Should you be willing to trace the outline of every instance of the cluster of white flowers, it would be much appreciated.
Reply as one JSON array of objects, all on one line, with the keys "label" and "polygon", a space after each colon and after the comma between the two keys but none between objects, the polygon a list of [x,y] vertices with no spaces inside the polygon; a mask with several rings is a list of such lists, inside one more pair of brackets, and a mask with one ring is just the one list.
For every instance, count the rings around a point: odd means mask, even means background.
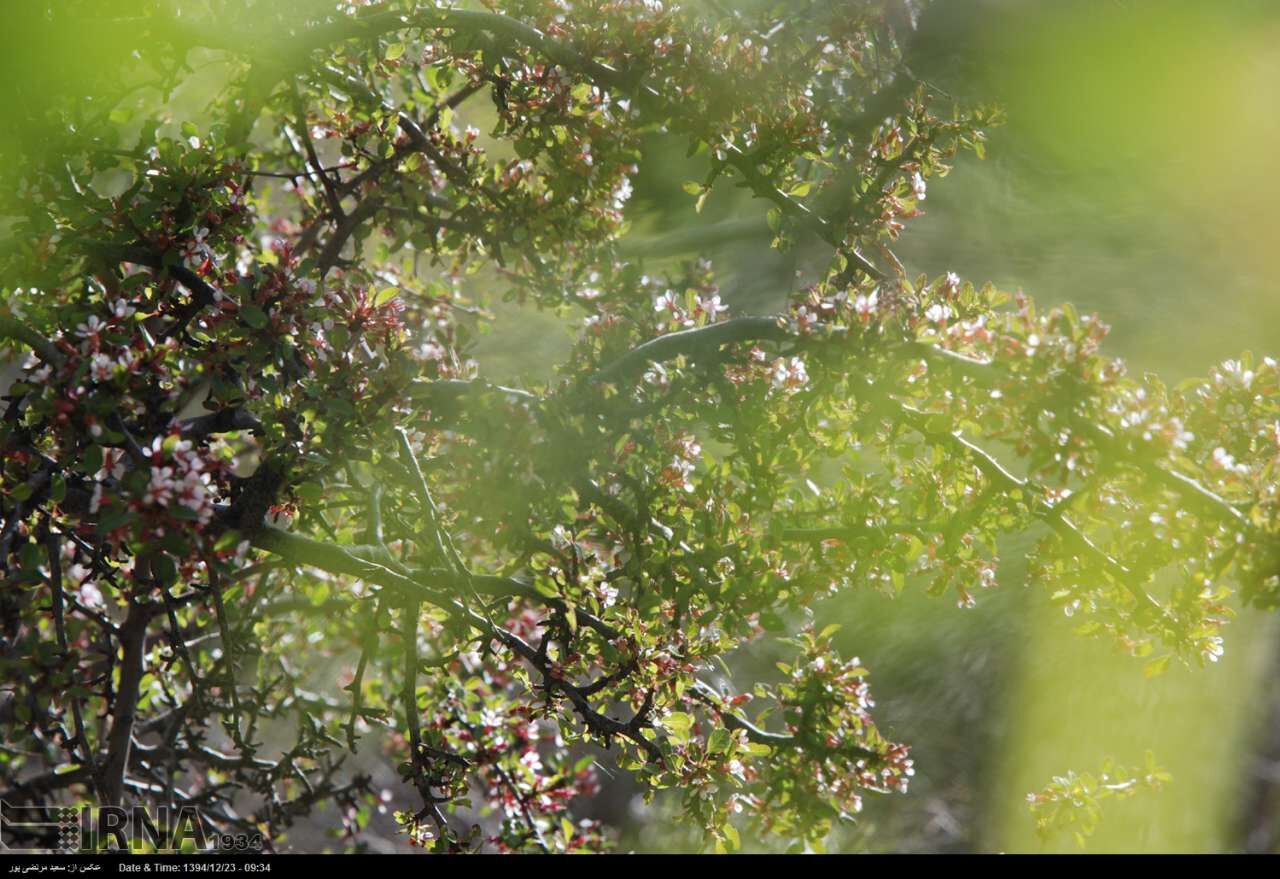
[{"label": "cluster of white flowers", "polygon": [[799,357],[784,358],[780,357],[771,364],[769,372],[773,388],[788,393],[793,393],[807,386],[809,379],[804,361]]},{"label": "cluster of white flowers", "polygon": [[124,298],[119,298],[109,305],[109,310],[112,316],[118,320],[124,320],[133,315],[136,311]]},{"label": "cluster of white flowers", "polygon": [[792,329],[797,333],[802,335],[810,333],[820,320],[820,316],[806,305],[801,305],[792,312],[791,319]]},{"label": "cluster of white flowers", "polygon": [[701,443],[691,434],[684,434],[675,439],[675,448],[671,464],[664,468],[660,477],[665,483],[679,487],[688,492],[695,490],[691,479],[701,454]]},{"label": "cluster of white flowers", "polygon": [[37,386],[44,385],[52,375],[52,366],[43,362],[35,353],[29,353],[22,364],[22,368],[26,374],[26,380]]},{"label": "cluster of white flowers", "polygon": [[1107,411],[1119,417],[1121,427],[1125,429],[1140,429],[1143,441],[1152,441],[1158,437],[1168,443],[1174,450],[1185,451],[1196,437],[1186,427],[1181,418],[1170,414],[1166,406],[1156,401],[1149,400],[1145,388],[1138,388],[1123,402],[1112,404]]},{"label": "cluster of white flowers", "polygon": [[868,323],[875,314],[878,306],[878,296],[879,292],[877,288],[869,294],[858,294],[855,298],[853,304],[854,311],[860,322],[864,324]]},{"label": "cluster of white flowers", "polygon": [[87,339],[92,340],[99,336],[107,327],[107,323],[96,315],[90,315],[85,321],[77,325],[76,330],[76,334],[81,337]]},{"label": "cluster of white flowers", "polygon": [[951,315],[951,310],[946,304],[934,302],[925,312],[924,316],[930,322],[944,326]]},{"label": "cluster of white flowers", "polygon": [[583,287],[578,290],[576,295],[581,299],[587,302],[593,301],[597,299],[602,295],[602,291],[597,285],[600,279],[599,273],[592,271],[588,278],[588,286]]},{"label": "cluster of white flowers", "polygon": [[623,210],[633,193],[633,186],[630,178],[624,175],[620,178],[611,195],[611,203],[614,209],[619,211]]},{"label": "cluster of white flowers", "polygon": [[1217,662],[1224,655],[1223,637],[1214,635],[1208,636],[1203,639],[1204,646],[1202,647],[1201,654],[1204,659],[1210,662]]},{"label": "cluster of white flowers", "polygon": [[695,460],[701,455],[701,446],[699,441],[692,435],[686,434],[679,437],[676,441],[676,445],[679,452],[682,457],[688,460]]},{"label": "cluster of white flowers", "polygon": [[428,361],[443,362],[447,357],[447,349],[433,338],[428,338],[423,341],[414,351],[415,356],[419,359]]},{"label": "cluster of white flowers", "polygon": [[165,463],[164,438],[157,437],[148,451],[153,463],[150,469],[150,478],[141,501],[142,506],[167,508],[177,504],[195,512],[200,523],[205,524],[212,520],[214,513],[214,495],[212,477],[203,458],[189,440],[178,440],[168,459],[170,463]]},{"label": "cluster of white flowers", "polygon": [[1255,376],[1255,372],[1251,369],[1247,369],[1240,360],[1226,360],[1219,368],[1214,370],[1211,374],[1216,383],[1221,384],[1235,385],[1243,389],[1249,389]]},{"label": "cluster of white flowers", "polygon": [[706,297],[695,297],[692,310],[686,309],[681,303],[676,293],[670,289],[654,299],[654,311],[666,316],[658,323],[659,329],[664,329],[674,323],[682,327],[689,328],[697,325],[699,318],[705,316],[709,324],[715,322],[718,315],[728,310],[728,306],[722,302],[719,294],[712,294]]},{"label": "cluster of white flowers", "polygon": [[425,432],[412,427],[405,430],[406,438],[411,450],[416,455],[421,455],[429,435]]},{"label": "cluster of white flowers", "polygon": [[210,233],[209,228],[201,226],[193,230],[192,237],[186,243],[184,250],[184,255],[189,268],[195,268],[207,259],[213,259],[213,253],[206,242]]},{"label": "cluster of white flowers", "polygon": [[554,548],[561,551],[567,550],[574,545],[574,539],[572,534],[561,524],[557,524],[551,531],[550,536],[550,540]]},{"label": "cluster of white flowers", "polygon": [[994,338],[994,334],[986,325],[986,315],[980,315],[972,319],[961,321],[951,326],[948,332],[950,337],[961,342],[970,343],[990,344]]},{"label": "cluster of white flowers", "polygon": [[1236,459],[1222,447],[1218,447],[1213,450],[1211,465],[1214,469],[1222,471],[1227,474],[1243,475],[1248,473],[1248,467],[1243,464],[1237,463]]},{"label": "cluster of white flowers", "polygon": [[68,540],[63,545],[61,552],[64,582],[64,586],[72,592],[77,603],[91,610],[102,610],[106,605],[104,596],[94,580],[92,570],[88,567],[75,561],[77,554],[76,544]]},{"label": "cluster of white flowers", "polygon": [[690,478],[694,472],[695,466],[694,462],[686,460],[678,456],[673,456],[671,464],[662,472],[663,481],[680,487],[687,492],[693,492],[694,486]]},{"label": "cluster of white flowers", "polygon": [[925,201],[927,193],[927,185],[925,179],[919,172],[915,172],[912,176],[911,181],[913,192],[917,201]]},{"label": "cluster of white flowers", "polygon": [[661,389],[667,388],[670,384],[671,378],[664,366],[660,363],[655,362],[643,375],[643,379],[646,383]]},{"label": "cluster of white flowers", "polygon": [[92,356],[90,362],[90,374],[92,379],[99,382],[108,380],[118,371],[132,372],[139,365],[139,357],[136,351],[130,348],[124,348],[115,358],[100,351]]},{"label": "cluster of white flowers", "polygon": [[618,589],[607,582],[601,582],[596,587],[596,591],[602,609],[607,609],[611,607],[615,604],[619,593]]}]

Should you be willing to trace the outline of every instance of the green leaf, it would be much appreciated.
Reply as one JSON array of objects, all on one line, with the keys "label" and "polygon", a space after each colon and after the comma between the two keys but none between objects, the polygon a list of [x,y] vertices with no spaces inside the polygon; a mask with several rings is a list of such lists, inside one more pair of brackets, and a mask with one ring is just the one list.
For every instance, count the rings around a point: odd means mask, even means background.
[{"label": "green leaf", "polygon": [[732,824],[727,823],[720,828],[728,845],[729,851],[737,851],[741,849],[741,842],[739,832]]},{"label": "green leaf", "polygon": [[178,570],[173,558],[163,552],[151,558],[151,571],[164,588],[172,585],[178,580]]},{"label": "green leaf", "polygon": [[1144,665],[1143,672],[1145,678],[1154,678],[1164,673],[1167,669],[1172,659],[1172,654],[1168,654],[1149,661]]},{"label": "green leaf", "polygon": [[384,55],[385,60],[392,61],[398,59],[403,56],[406,50],[406,45],[402,42],[396,42],[388,45]]},{"label": "green leaf", "polygon": [[662,724],[668,731],[672,740],[681,745],[686,744],[689,740],[693,719],[689,714],[682,712],[673,712],[662,719]]},{"label": "green leaf", "polygon": [[66,483],[65,478],[61,473],[56,473],[51,478],[49,498],[52,503],[60,503],[66,498]]},{"label": "green leaf", "polygon": [[241,306],[239,311],[240,316],[244,323],[254,329],[262,329],[268,324],[268,317],[265,311],[260,307],[255,304],[249,303]]},{"label": "green leaf", "polygon": [[707,746],[708,753],[723,753],[729,751],[733,743],[733,738],[729,731],[722,728],[717,728],[708,739]]}]

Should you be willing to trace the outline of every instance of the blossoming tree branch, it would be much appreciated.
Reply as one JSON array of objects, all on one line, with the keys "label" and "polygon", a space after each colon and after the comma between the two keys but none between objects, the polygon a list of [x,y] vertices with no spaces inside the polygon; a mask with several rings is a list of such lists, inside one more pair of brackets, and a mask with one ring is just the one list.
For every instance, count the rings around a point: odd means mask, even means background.
[{"label": "blossoming tree branch", "polygon": [[[1027,577],[1087,635],[1111,640],[1151,669],[1217,660],[1232,608],[1280,601],[1280,369],[1274,359],[1232,361],[1174,389],[1103,355],[1104,322],[1065,306],[1048,309],[947,273],[912,278],[892,252],[899,235],[959,153],[981,151],[993,111],[959,107],[913,76],[907,55],[916,5],[893,0],[755,4],[753,13],[709,14],[704,3],[508,0],[463,8],[428,2],[241,4],[146,0],[136,66],[102,71],[104,100],[31,106],[33,129],[71,132],[68,151],[26,146],[1,267],[0,343],[21,368],[0,409],[1,796],[6,803],[191,804],[221,832],[261,832],[269,846],[312,810],[334,806],[349,845],[381,795],[353,758],[373,748],[400,766],[400,824],[415,843],[437,849],[584,850],[608,844],[609,826],[566,818],[619,772],[652,796],[668,793],[713,846],[735,850],[744,834],[815,848],[871,794],[905,794],[913,769],[907,746],[874,722],[868,670],[831,645],[837,621],[814,615],[815,600],[843,590],[925,589],[969,607],[996,579],[1002,535],[1033,535]],[[743,189],[779,247],[824,247],[828,268],[772,315],[727,309],[708,263],[646,269],[663,248],[628,235],[628,198],[643,148],[676,141],[706,172],[688,185],[690,220],[708,197]],[[575,320],[576,344],[545,383],[500,387],[470,355],[487,313],[473,289]],[[172,122],[185,83],[212,66],[226,78],[203,122]],[[735,657],[767,645],[790,652],[778,673],[745,678]],[[457,121],[479,105],[493,124],[483,135]]]}]

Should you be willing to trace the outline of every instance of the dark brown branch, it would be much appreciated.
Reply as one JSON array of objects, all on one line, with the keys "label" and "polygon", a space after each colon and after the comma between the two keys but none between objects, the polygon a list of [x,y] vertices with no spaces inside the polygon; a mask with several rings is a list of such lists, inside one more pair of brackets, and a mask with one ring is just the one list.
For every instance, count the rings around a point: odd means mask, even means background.
[{"label": "dark brown branch", "polygon": [[218,292],[197,274],[180,263],[167,263],[163,256],[144,247],[104,245],[93,241],[81,241],[82,246],[91,253],[116,262],[126,262],[165,272],[187,289],[191,296],[191,301],[174,309],[170,314],[172,322],[161,337],[168,338],[183,333],[192,320],[203,310],[214,305],[218,298]]},{"label": "dark brown branch", "polygon": [[[579,688],[553,675],[546,659],[527,643],[468,608],[459,600],[412,577],[385,555],[386,550],[378,547],[339,546],[292,534],[265,524],[252,536],[253,546],[277,554],[297,564],[309,565],[332,573],[350,575],[390,589],[404,599],[429,603],[466,619],[488,637],[498,640],[542,673],[544,687],[564,693],[591,730],[607,739],[622,736],[636,743],[654,761],[661,761],[661,751],[639,731],[646,721],[642,711],[627,722],[615,720],[597,712]],[[504,594],[523,594],[527,588],[518,581],[472,575],[471,585],[477,592],[492,590],[496,583],[505,589],[514,588],[520,591]],[[579,612],[579,618],[608,636],[616,636],[616,632],[590,615]],[[386,564],[363,557],[366,555],[380,557]],[[455,586],[464,586],[468,584],[458,583],[454,572]]]},{"label": "dark brown branch", "polygon": [[128,765],[141,682],[144,672],[144,648],[146,629],[152,613],[147,606],[134,601],[120,630],[120,642],[122,654],[119,685],[116,692],[106,761],[102,771],[102,805],[121,805]]},{"label": "dark brown branch", "polygon": [[31,802],[38,796],[55,792],[80,784],[92,784],[92,774],[88,768],[83,766],[66,771],[51,771],[23,780],[15,780],[10,788],[0,792],[0,800],[8,803]]},{"label": "dark brown branch", "polygon": [[182,421],[179,425],[182,435],[192,439],[202,439],[212,435],[231,432],[247,430],[257,435],[261,434],[264,428],[260,420],[244,409],[236,407],[221,409],[215,412]]},{"label": "dark brown branch", "polygon": [[628,722],[620,721],[602,714],[594,709],[582,688],[575,686],[553,672],[546,657],[517,635],[493,624],[474,612],[467,611],[467,616],[474,625],[493,639],[498,641],[537,670],[542,677],[541,686],[550,693],[558,691],[565,695],[591,732],[601,736],[607,744],[615,737],[623,737],[635,743],[647,756],[652,763],[663,763],[662,753],[656,743],[642,735],[641,728],[647,725],[648,708],[642,708]]},{"label": "dark brown branch", "polygon": [[405,714],[405,723],[409,734],[410,762],[413,773],[413,781],[423,800],[424,808],[434,814],[438,825],[444,827],[444,820],[439,810],[439,799],[431,790],[428,772],[423,760],[420,720],[417,703],[417,676],[419,660],[418,639],[421,605],[416,601],[412,601],[402,609],[402,638],[405,652],[403,668],[402,701]]},{"label": "dark brown branch", "polygon": [[[61,565],[61,542],[58,535],[51,528],[47,528],[45,542],[50,574],[49,578],[56,635],[60,652],[65,660],[72,658],[67,635],[64,612],[64,596]],[[75,739],[63,743],[70,756],[88,768],[93,784],[100,799],[103,795],[93,746],[87,735],[83,717],[83,711],[80,697],[72,694],[70,699],[75,729]],[[73,691],[78,684],[73,673],[72,682]],[[77,755],[77,751],[84,752],[82,761]],[[75,669],[78,673],[78,662]]]},{"label": "dark brown branch", "polygon": [[[727,729],[744,731],[750,741],[780,749],[805,749],[805,741],[797,735],[772,733],[762,729],[724,705],[723,699],[715,689],[701,681],[695,681],[688,693],[711,708],[720,718]],[[867,759],[875,759],[882,756],[876,752],[856,745],[842,744],[836,749],[840,754]]]},{"label": "dark brown branch", "polygon": [[313,181],[319,181],[333,217],[341,219],[344,215],[334,182],[327,174],[316,152],[308,127],[305,108],[295,87],[294,92],[294,104],[298,116],[299,132],[305,151],[305,160],[310,169],[309,178]]},{"label": "dark brown branch", "polygon": [[334,231],[325,244],[318,258],[319,274],[322,277],[338,264],[342,250],[350,239],[364,222],[376,215],[382,204],[381,198],[370,195],[348,214],[340,218]]}]

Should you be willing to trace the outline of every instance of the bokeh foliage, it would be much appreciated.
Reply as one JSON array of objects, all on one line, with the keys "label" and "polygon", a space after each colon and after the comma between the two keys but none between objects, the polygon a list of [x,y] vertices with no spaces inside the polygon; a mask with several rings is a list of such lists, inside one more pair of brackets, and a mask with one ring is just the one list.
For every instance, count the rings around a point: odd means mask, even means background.
[{"label": "bokeh foliage", "polygon": [[[272,840],[320,801],[339,802],[350,846],[382,799],[368,777],[341,762],[375,729],[420,801],[400,814],[413,839],[446,847],[593,848],[609,833],[600,823],[561,820],[568,804],[588,816],[603,761],[683,811],[708,845],[734,850],[759,826],[814,849],[861,808],[864,792],[904,789],[912,761],[871,719],[866,667],[836,650],[831,595],[927,591],[972,605],[1019,534],[1017,574],[1150,672],[1218,660],[1236,586],[1255,605],[1275,602],[1276,363],[1235,360],[1180,388],[1128,375],[1101,352],[1102,321],[901,261],[896,243],[960,150],[982,151],[994,112],[954,99],[903,61],[922,27],[913,3],[854,3],[666,6],[655,3],[529,3],[455,12],[398,3],[334,12],[327,4],[139,3],[100,18],[72,5],[31,11],[33,33],[94,45],[10,106],[6,335],[34,352],[11,391],[5,438],[8,667],[33,677],[9,702],[37,757],[6,760],[15,783],[107,799],[183,795],[228,827],[261,829]],[[761,233],[811,275],[759,317],[728,312],[710,265],[671,252]],[[494,356],[514,388],[490,384],[483,334],[536,308],[578,327],[556,366]],[[632,220],[635,186],[672,177],[645,161],[681,150],[683,213],[721,221],[663,238],[669,204]],[[240,815],[227,792],[260,794],[257,810]]]}]

